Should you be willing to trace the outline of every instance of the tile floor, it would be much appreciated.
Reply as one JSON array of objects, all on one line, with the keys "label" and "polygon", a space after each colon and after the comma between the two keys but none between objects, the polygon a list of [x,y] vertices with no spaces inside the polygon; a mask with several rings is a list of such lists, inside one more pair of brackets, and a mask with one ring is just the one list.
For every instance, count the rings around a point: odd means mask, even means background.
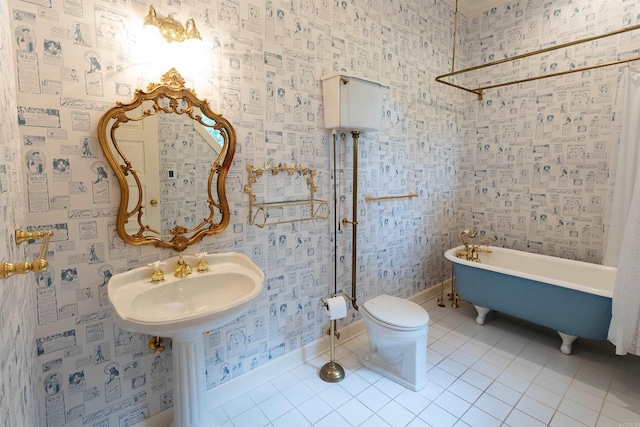
[{"label": "tile floor", "polygon": [[622,426],[640,427],[640,357],[630,355],[622,357],[615,356],[613,346],[606,341],[577,340],[573,347],[573,355],[566,356],[559,351],[560,339],[555,332],[505,315],[490,313],[484,326],[475,324],[475,310],[470,304],[462,303],[458,309],[438,307],[434,299],[423,304],[430,315],[428,346],[428,385],[419,392],[413,392],[361,366],[356,355],[367,343],[366,332],[336,347],[336,359],[346,370],[345,379],[338,383],[326,383],[318,378],[318,369],[329,360],[328,353],[273,379],[214,409],[216,424],[226,427],[294,427],[389,426],[476,427],[507,426],[511,427],[546,426],[562,427],[585,426],[605,427]]}]

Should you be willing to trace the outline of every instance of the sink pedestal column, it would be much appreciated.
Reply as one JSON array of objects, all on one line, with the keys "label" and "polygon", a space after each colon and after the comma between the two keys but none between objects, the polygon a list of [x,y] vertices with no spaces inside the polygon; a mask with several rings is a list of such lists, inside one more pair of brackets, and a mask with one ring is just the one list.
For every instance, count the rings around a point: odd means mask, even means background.
[{"label": "sink pedestal column", "polygon": [[172,342],[173,364],[174,399],[174,419],[172,427],[211,427],[213,423],[211,413],[207,410],[206,397],[206,387],[203,334],[199,333],[180,335],[173,338]]}]

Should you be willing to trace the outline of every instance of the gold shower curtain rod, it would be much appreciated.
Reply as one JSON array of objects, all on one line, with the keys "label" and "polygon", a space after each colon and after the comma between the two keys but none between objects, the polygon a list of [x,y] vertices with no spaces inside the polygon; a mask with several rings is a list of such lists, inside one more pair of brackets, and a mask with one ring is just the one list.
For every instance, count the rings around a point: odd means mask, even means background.
[{"label": "gold shower curtain rod", "polygon": [[[435,77],[436,81],[477,95],[479,100],[483,100],[483,93],[485,90],[539,80],[588,70],[601,68],[624,63],[640,60],[640,56],[597,64],[554,73],[521,79],[513,81],[474,88],[470,88],[459,85],[443,80],[443,79],[454,76],[521,59],[537,55],[604,38],[640,29],[640,24],[577,40],[522,54],[492,62],[456,71],[453,71],[452,65],[452,72]],[[453,56],[455,57],[455,38],[456,30],[454,27],[454,45]],[[458,13],[456,4],[456,18]],[[455,64],[454,57],[451,64]]]}]

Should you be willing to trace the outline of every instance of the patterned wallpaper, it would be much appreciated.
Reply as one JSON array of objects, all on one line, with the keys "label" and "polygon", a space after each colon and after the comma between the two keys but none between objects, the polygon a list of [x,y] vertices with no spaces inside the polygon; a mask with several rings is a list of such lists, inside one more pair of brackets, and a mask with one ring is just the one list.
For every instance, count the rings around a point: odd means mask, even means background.
[{"label": "patterned wallpaper", "polygon": [[[38,425],[38,413],[32,410],[36,405],[36,359],[33,339],[35,328],[34,302],[32,288],[27,276],[17,275],[0,281],[0,362],[0,418],[3,426],[26,425]],[[0,260],[15,263],[25,261],[25,244],[18,248],[15,243],[14,230],[25,226],[25,209],[21,174],[22,166],[18,124],[15,118],[16,105],[15,74],[13,66],[14,56],[10,26],[5,24],[10,21],[9,9],[6,2],[0,2],[0,51],[0,96],[3,101],[0,107],[3,118],[13,118],[0,120],[0,211],[3,224],[0,228]]]},{"label": "patterned wallpaper", "polygon": [[[483,232],[494,244],[571,259],[601,263],[605,247],[624,96],[623,66],[612,66],[487,91],[483,101],[469,103],[464,124],[464,149],[461,165],[461,213],[464,222]],[[594,2],[586,1],[529,2],[510,2],[470,18],[465,52],[473,64],[483,63],[639,24],[638,3],[621,1]],[[467,75],[468,80],[488,84],[563,71],[614,60],[635,57],[640,47],[640,34],[635,31],[559,50],[484,70],[477,75]]]},{"label": "patterned wallpaper", "polygon": [[[12,27],[0,50],[1,70],[16,69],[15,94],[4,91],[20,127],[14,150],[5,150],[6,178],[13,190],[0,193],[6,220],[56,231],[49,252],[50,270],[25,283],[26,294],[3,300],[0,315],[35,328],[36,360],[30,359],[26,335],[16,349],[23,371],[36,370],[37,379],[2,379],[2,387],[23,386],[25,407],[34,388],[41,425],[119,426],[146,418],[172,405],[171,351],[155,356],[146,347],[147,336],[118,329],[113,323],[105,289],[110,275],[172,255],[168,250],[123,245],[114,232],[119,190],[97,143],[96,126],[103,111],[118,101],[130,101],[132,93],[174,66],[236,129],[239,144],[228,179],[228,195],[233,215],[228,229],[186,252],[242,251],[266,272],[265,292],[246,314],[208,335],[204,345],[209,389],[323,336],[328,322],[318,299],[333,291],[333,238],[332,219],[289,223],[261,228],[248,224],[248,196],[243,193],[248,165],[297,163],[317,169],[318,198],[332,200],[332,136],[323,128],[321,76],[335,72],[357,75],[386,85],[380,131],[360,137],[358,181],[358,296],[361,301],[383,293],[407,297],[436,284],[450,273],[441,253],[456,243],[459,230],[472,227],[484,233],[496,244],[596,262],[602,258],[610,187],[610,162],[615,160],[619,106],[617,69],[600,70],[488,92],[483,100],[434,82],[434,76],[450,70],[453,12],[446,2],[316,1],[254,1],[215,0],[154,3],[160,14],[176,13],[179,19],[194,18],[203,36],[199,61],[186,67],[176,54],[142,56],[140,26],[149,5],[138,2],[11,0],[2,20]],[[635,2],[608,1],[596,6],[585,1],[511,2],[459,23],[457,68],[636,22]],[[512,68],[528,73],[620,54],[637,49],[636,37],[627,36],[549,55],[540,62],[523,61]],[[338,134],[338,217],[352,217],[352,141],[348,132]],[[340,229],[337,242],[338,290],[350,288],[351,228]],[[273,200],[288,194],[287,180],[265,184],[264,199]],[[413,191],[421,197],[407,200],[366,203],[363,197],[406,194]],[[37,308],[32,320],[19,315],[15,300]],[[16,173],[24,175],[24,199],[6,200],[20,184]],[[2,341],[14,340],[15,324],[2,323]],[[489,75],[498,80],[518,71],[501,68]],[[16,417],[20,417],[18,404],[0,403]],[[351,309],[340,327],[360,317]],[[3,118],[2,133],[15,124]],[[27,248],[31,258],[40,245]],[[296,215],[283,210],[285,220]]]},{"label": "patterned wallpaper", "polygon": [[[333,290],[333,238],[332,219],[296,222],[259,228],[248,223],[248,197],[243,191],[249,165],[299,164],[316,169],[317,198],[332,200],[331,133],[323,128],[322,75],[343,71],[387,85],[382,112],[382,130],[360,136],[358,184],[358,294],[361,301],[382,293],[407,297],[438,283],[445,274],[442,252],[456,242],[460,222],[456,221],[462,120],[465,111],[462,94],[436,84],[432,78],[449,64],[453,16],[451,6],[437,0],[421,10],[422,1],[396,2],[249,1],[217,0],[154,3],[159,14],[177,13],[178,19],[194,18],[203,37],[200,53],[181,59],[165,45],[144,49],[141,24],[150,4],[137,2],[10,0],[12,43],[5,43],[17,73],[15,113],[18,120],[25,189],[26,223],[33,229],[53,229],[56,234],[49,249],[50,269],[29,282],[26,288],[35,307],[36,388],[41,424],[50,427],[67,425],[124,426],[172,406],[171,351],[154,356],[146,346],[147,336],[119,329],[113,322],[105,287],[111,275],[173,255],[167,250],[123,245],[114,228],[119,197],[117,184],[97,144],[96,125],[102,113],[117,101],[130,101],[134,90],[154,80],[175,65],[200,96],[209,99],[215,111],[223,113],[235,127],[239,146],[228,179],[228,195],[233,215],[228,229],[186,252],[242,251],[266,271],[265,292],[246,314],[206,336],[207,387],[212,388],[324,336],[328,318],[318,300]],[[338,134],[339,218],[350,217],[353,167],[351,135]],[[350,288],[351,229],[343,226],[338,237],[338,289]],[[300,191],[300,182],[276,181],[266,184],[262,197],[269,201]],[[420,198],[365,204],[364,195],[385,196],[417,192]],[[340,327],[360,317],[352,309]],[[293,219],[298,212],[281,211],[281,219]],[[32,257],[40,245],[32,243],[27,250]]]}]

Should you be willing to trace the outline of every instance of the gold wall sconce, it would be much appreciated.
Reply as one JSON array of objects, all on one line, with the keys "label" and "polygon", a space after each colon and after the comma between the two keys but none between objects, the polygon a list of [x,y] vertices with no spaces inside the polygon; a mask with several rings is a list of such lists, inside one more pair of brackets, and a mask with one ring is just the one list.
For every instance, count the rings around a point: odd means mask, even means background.
[{"label": "gold wall sconce", "polygon": [[50,230],[38,232],[29,232],[17,229],[15,231],[15,240],[18,245],[28,240],[41,239],[43,240],[37,259],[30,263],[26,261],[21,263],[15,263],[4,262],[0,263],[0,279],[5,279],[15,274],[25,274],[30,271],[39,272],[45,271],[48,267],[48,262],[46,258],[49,243],[54,233]]},{"label": "gold wall sconce", "polygon": [[158,16],[153,6],[150,6],[148,15],[145,18],[143,26],[150,25],[157,27],[160,33],[169,43],[173,41],[179,42],[183,42],[190,39],[197,39],[202,40],[199,32],[196,27],[195,22],[192,18],[188,19],[184,25],[177,21],[170,15],[166,17],[162,17]]}]

